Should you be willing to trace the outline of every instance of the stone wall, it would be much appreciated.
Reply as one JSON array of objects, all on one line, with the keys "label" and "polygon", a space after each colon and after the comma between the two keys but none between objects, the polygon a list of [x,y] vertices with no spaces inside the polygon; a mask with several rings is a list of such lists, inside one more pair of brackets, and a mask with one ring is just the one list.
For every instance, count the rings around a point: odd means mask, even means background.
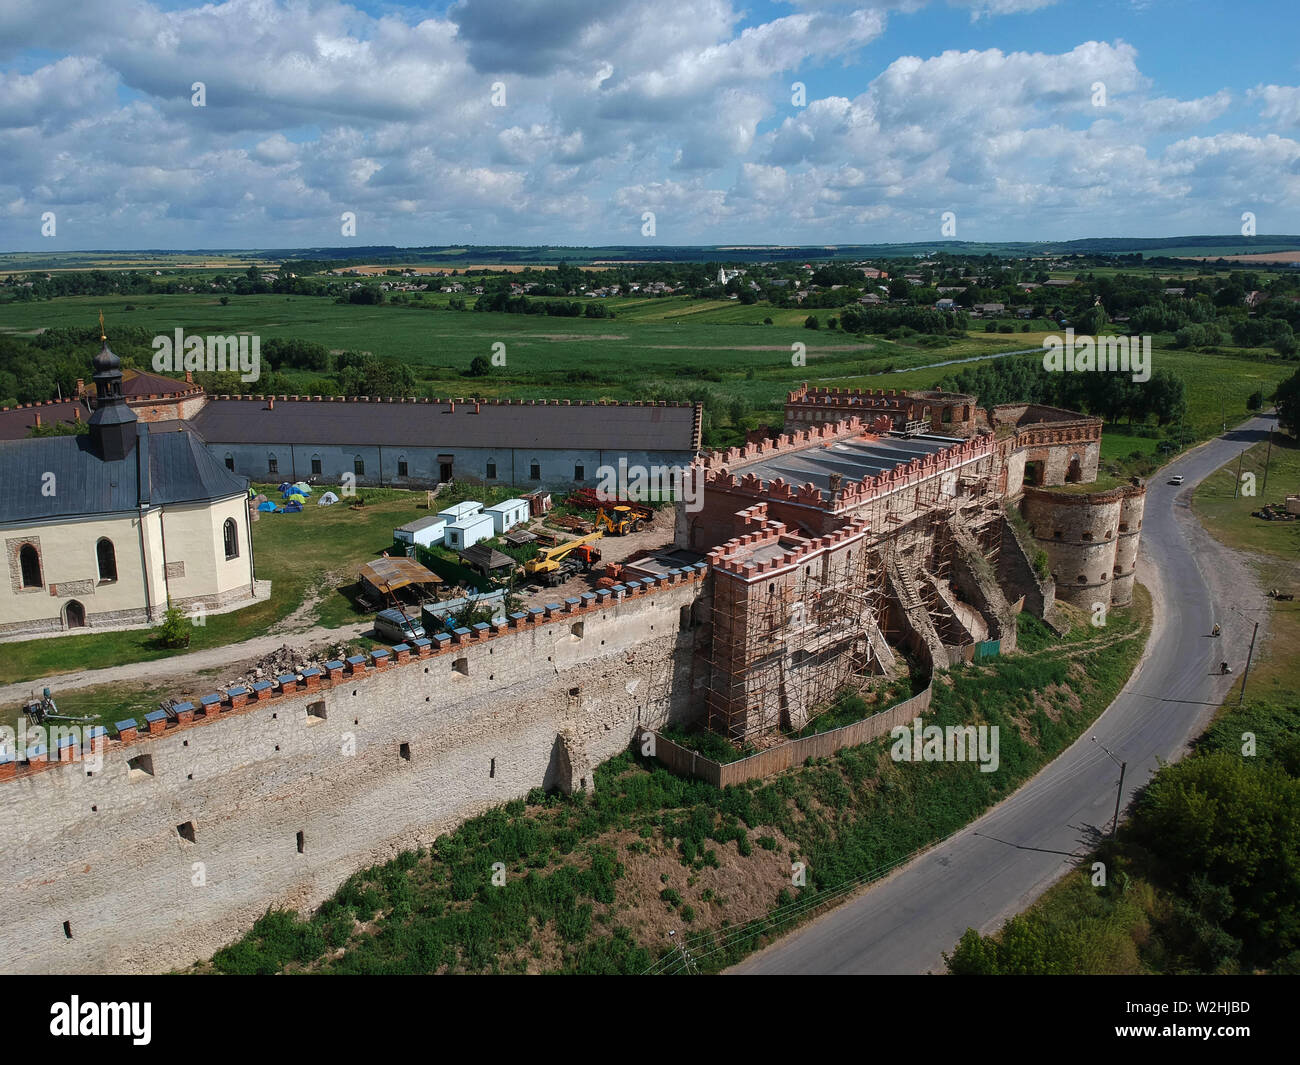
[{"label": "stone wall", "polygon": [[282,685],[206,697],[202,708],[178,707],[178,722],[152,721],[149,736],[128,728],[103,751],[103,763],[48,764],[40,751],[30,765],[0,764],[0,887],[6,899],[6,918],[0,931],[0,972],[152,972],[187,965],[239,937],[269,907],[313,908],[355,870],[432,840],[467,818],[543,786],[591,788],[590,767],[625,749],[638,726],[658,728],[696,716],[703,695],[691,609],[706,587],[703,567],[657,582],[640,583],[512,617],[508,625],[460,631],[455,638],[329,665],[326,677],[286,678]]},{"label": "stone wall", "polygon": [[1037,544],[1048,556],[1058,599],[1090,611],[1096,603],[1110,605],[1112,598],[1111,584],[1115,568],[1117,535],[1124,489],[1095,493],[1061,493],[1026,488],[1021,507]]}]

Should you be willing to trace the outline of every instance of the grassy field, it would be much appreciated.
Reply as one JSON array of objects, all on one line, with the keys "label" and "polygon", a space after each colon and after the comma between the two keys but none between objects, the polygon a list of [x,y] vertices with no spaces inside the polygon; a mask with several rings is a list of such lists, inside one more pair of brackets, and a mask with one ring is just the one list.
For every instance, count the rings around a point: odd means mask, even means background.
[{"label": "grassy field", "polygon": [[[1192,502],[1193,510],[1212,536],[1229,546],[1248,553],[1264,587],[1300,595],[1300,521],[1264,521],[1251,515],[1265,503],[1283,503],[1286,496],[1300,494],[1300,443],[1282,433],[1275,433],[1271,453],[1266,442],[1253,446],[1241,456],[1240,471],[1255,476],[1256,495],[1232,494],[1239,470],[1237,461],[1228,464],[1197,486]],[[1300,688],[1300,602],[1232,603],[1241,612],[1235,624],[1247,624],[1257,620],[1261,610],[1270,609],[1269,634],[1249,675],[1249,693],[1260,698],[1293,696]],[[1264,466],[1268,457],[1268,482],[1264,488]]]}]

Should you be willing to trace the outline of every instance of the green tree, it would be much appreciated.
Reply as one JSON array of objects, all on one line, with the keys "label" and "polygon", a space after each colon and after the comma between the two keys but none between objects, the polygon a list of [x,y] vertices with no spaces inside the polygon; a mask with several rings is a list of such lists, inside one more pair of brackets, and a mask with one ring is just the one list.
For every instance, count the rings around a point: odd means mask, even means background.
[{"label": "green tree", "polygon": [[1277,409],[1279,427],[1295,436],[1300,436],[1300,371],[1280,383],[1273,397]]}]

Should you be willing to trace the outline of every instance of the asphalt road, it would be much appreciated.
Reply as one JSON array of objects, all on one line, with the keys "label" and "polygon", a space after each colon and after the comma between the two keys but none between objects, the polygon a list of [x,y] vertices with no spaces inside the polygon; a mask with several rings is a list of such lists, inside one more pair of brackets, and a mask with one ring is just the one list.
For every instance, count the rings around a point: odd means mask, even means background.
[{"label": "asphalt road", "polygon": [[[1220,607],[1223,593],[1211,591],[1221,574],[1203,572],[1201,566],[1227,566],[1226,550],[1211,542],[1191,516],[1188,501],[1192,487],[1263,436],[1273,419],[1257,418],[1177,459],[1149,481],[1138,578],[1151,589],[1156,608],[1152,635],[1143,660],[1120,695],[1074,745],[979,820],[862,893],[732,969],[739,974],[916,974],[943,971],[942,952],[951,950],[969,926],[988,933],[1025,908],[1108,832],[1115,808],[1119,768],[1092,738],[1125,760],[1124,803],[1149,779],[1162,762],[1176,759],[1205,724],[1235,678],[1212,675],[1223,658],[1241,672],[1251,627]],[[1224,627],[1222,639],[1206,638],[1216,620]],[[1186,479],[1181,488],[1166,484],[1177,473]]]}]

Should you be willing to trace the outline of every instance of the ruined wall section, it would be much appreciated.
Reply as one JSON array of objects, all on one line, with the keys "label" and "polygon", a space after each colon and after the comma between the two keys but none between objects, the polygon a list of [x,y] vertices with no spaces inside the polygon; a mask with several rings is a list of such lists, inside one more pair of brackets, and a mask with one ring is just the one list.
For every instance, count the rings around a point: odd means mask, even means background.
[{"label": "ruined wall section", "polygon": [[329,896],[353,871],[434,839],[468,818],[547,784],[591,787],[590,767],[626,748],[638,725],[657,728],[698,715],[704,698],[694,645],[705,629],[690,619],[707,586],[704,567],[694,567],[668,581],[642,583],[514,617],[505,625],[464,630],[440,649],[431,641],[331,664],[326,677],[285,678],[258,691],[214,695],[178,713],[179,723],[151,722],[157,733],[108,743],[101,771],[89,774],[85,763],[6,765],[0,785],[0,888],[8,902],[0,939],[0,970],[11,972],[157,971],[190,964],[243,934],[268,907],[310,908]]}]

